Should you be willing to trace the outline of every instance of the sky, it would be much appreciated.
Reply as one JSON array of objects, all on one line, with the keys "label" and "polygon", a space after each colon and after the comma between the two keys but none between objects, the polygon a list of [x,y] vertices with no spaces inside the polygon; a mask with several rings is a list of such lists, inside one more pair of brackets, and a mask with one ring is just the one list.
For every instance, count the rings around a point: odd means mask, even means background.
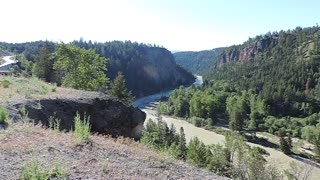
[{"label": "sky", "polygon": [[61,41],[66,43],[81,38],[98,42],[103,42],[117,40],[127,40],[160,45],[172,51],[194,51],[205,50],[237,44],[241,44],[249,38],[269,32],[292,29],[298,26],[303,27],[316,26],[320,21],[320,1],[316,0],[2,0],[0,11],[0,41],[11,42],[23,42],[40,40]]}]

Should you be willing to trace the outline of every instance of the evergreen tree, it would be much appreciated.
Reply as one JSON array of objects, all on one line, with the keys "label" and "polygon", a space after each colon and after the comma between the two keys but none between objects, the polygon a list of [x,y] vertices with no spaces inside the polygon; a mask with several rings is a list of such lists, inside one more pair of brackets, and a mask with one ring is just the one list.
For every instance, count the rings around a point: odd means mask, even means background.
[{"label": "evergreen tree", "polygon": [[291,133],[289,133],[287,139],[287,143],[290,149],[293,147],[292,144],[292,140]]},{"label": "evergreen tree", "polygon": [[188,147],[187,156],[187,160],[196,165],[200,167],[206,167],[208,159],[208,158],[210,155],[210,150],[206,147],[204,143],[200,141],[197,137],[195,137],[191,139]]},{"label": "evergreen tree", "polygon": [[127,91],[125,80],[125,79],[124,75],[120,72],[118,72],[118,74],[116,78],[111,82],[110,91],[109,89],[109,94],[114,97],[127,104],[131,104],[132,102],[132,100],[131,93]]},{"label": "evergreen tree", "polygon": [[41,47],[38,54],[36,58],[36,62],[34,65],[33,70],[33,74],[42,79],[48,82],[50,82],[54,80],[54,69],[53,71],[54,58],[51,57],[53,50],[50,45],[48,41],[47,40],[42,48]]},{"label": "evergreen tree", "polygon": [[290,144],[292,140],[291,141],[291,136],[289,141],[288,138],[285,138],[285,131],[284,129],[280,129],[278,132],[279,140],[280,144],[280,148],[283,153],[287,154],[291,154],[291,144]]},{"label": "evergreen tree", "polygon": [[179,157],[180,159],[184,159],[184,160],[186,159],[187,149],[186,143],[186,139],[183,127],[180,127],[179,140],[179,147],[178,145],[180,153]]},{"label": "evergreen tree", "polygon": [[227,98],[227,111],[229,115],[229,125],[230,129],[240,131],[243,129],[244,123],[247,118],[247,115],[249,107],[247,103],[247,92],[242,92],[242,96],[231,96]]}]

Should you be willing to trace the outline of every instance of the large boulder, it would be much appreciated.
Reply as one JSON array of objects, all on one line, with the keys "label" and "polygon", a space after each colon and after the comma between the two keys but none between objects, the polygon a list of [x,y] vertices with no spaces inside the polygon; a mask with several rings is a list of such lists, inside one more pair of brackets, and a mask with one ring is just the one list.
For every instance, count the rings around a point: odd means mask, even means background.
[{"label": "large boulder", "polygon": [[108,96],[103,97],[60,99],[52,99],[30,100],[23,102],[13,102],[8,105],[9,115],[14,121],[18,121],[22,119],[22,115],[21,110],[23,106],[25,107],[28,117],[38,123],[40,122],[48,127],[50,117],[61,120],[60,125],[61,129],[69,130],[74,129],[74,117],[78,111],[82,119],[85,114],[90,117],[90,122],[92,127],[92,131],[105,134],[110,134],[116,136],[120,136],[131,137],[137,139],[140,137],[142,128],[146,117],[146,114],[140,110],[131,106],[128,106]]}]

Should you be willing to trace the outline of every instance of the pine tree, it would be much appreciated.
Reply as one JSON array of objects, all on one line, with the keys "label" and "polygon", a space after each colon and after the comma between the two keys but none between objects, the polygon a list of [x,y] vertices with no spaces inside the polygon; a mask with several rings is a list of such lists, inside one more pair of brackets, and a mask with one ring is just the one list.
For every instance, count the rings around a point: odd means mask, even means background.
[{"label": "pine tree", "polygon": [[293,147],[292,144],[292,140],[291,133],[289,133],[287,139],[287,143],[290,149]]},{"label": "pine tree", "polygon": [[47,40],[42,48],[41,47],[38,54],[36,58],[36,62],[33,68],[33,74],[42,79],[48,82],[50,82],[54,80],[54,69],[53,71],[54,58],[51,57],[52,49],[48,41]]},{"label": "pine tree", "polygon": [[180,153],[180,154],[179,158],[184,160],[186,159],[187,149],[186,143],[186,139],[183,127],[180,127],[179,142],[179,148],[178,146]]},{"label": "pine tree", "polygon": [[118,74],[116,78],[111,82],[111,86],[109,92],[110,95],[114,97],[127,104],[131,104],[132,102],[132,100],[131,93],[127,91],[126,85],[125,83],[125,79],[124,75],[120,72],[118,72]]},{"label": "pine tree", "polygon": [[279,139],[280,143],[280,148],[282,152],[286,154],[290,154],[291,153],[290,146],[288,142],[288,139],[287,139],[283,136],[278,137],[281,139]]},{"label": "pine tree", "polygon": [[200,167],[205,167],[207,164],[208,158],[210,154],[210,150],[207,148],[205,144],[196,137],[195,137],[191,139],[188,147],[187,156],[187,160],[192,163]]}]

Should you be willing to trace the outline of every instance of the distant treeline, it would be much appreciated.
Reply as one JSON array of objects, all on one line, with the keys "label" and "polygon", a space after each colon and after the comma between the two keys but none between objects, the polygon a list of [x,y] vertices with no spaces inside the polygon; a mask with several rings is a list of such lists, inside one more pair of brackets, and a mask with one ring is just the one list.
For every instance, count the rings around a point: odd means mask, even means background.
[{"label": "distant treeline", "polygon": [[[106,75],[111,79],[115,79],[119,71],[122,72],[125,77],[127,86],[134,96],[139,97],[183,85],[191,84],[194,80],[193,75],[174,63],[174,58],[170,52],[164,48],[153,45],[149,45],[127,41],[117,41],[102,43],[92,43],[92,41],[86,41],[80,40],[70,43],[72,44],[85,49],[94,49],[99,55],[108,59]],[[49,63],[54,63],[49,60],[51,56],[49,54],[55,52],[57,43],[41,41],[35,41],[37,42],[15,43],[16,44],[1,42],[0,45],[0,49],[6,50],[20,55],[18,57],[22,63],[24,75],[31,75],[35,69],[37,62],[39,62],[41,58],[46,58]],[[50,82],[55,81],[59,83],[55,74],[51,73],[50,77],[40,77]]]}]

